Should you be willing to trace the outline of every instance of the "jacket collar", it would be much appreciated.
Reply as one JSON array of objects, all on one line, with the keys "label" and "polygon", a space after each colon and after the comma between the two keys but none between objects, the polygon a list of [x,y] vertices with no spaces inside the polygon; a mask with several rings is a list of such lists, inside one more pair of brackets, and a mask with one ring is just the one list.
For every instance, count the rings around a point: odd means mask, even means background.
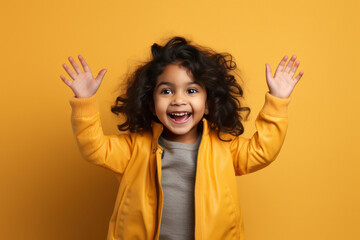
[{"label": "jacket collar", "polygon": [[[152,121],[152,128],[153,136],[153,140],[157,142],[158,139],[162,133],[164,128],[162,124],[154,121]],[[210,130],[209,123],[205,118],[202,118],[203,128],[203,136],[208,135]]]}]

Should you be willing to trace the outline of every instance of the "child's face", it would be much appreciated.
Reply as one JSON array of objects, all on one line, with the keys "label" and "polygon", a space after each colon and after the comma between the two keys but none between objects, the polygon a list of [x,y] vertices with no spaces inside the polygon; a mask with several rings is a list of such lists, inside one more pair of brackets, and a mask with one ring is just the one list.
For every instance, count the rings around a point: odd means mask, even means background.
[{"label": "child's face", "polygon": [[206,102],[207,96],[205,87],[202,86],[195,82],[190,71],[181,65],[171,64],[166,66],[162,74],[158,76],[156,85],[153,96],[156,115],[165,127],[163,136],[168,140],[190,144],[194,143],[198,136],[197,126],[205,113],[206,115],[208,111]]}]

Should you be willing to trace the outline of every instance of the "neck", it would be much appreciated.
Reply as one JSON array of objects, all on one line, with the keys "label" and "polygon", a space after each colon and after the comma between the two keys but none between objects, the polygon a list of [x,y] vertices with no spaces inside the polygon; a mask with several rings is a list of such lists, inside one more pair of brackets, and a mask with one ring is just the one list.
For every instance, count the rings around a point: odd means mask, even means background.
[{"label": "neck", "polygon": [[163,134],[162,132],[162,137],[169,141],[176,142],[178,142],[188,144],[194,144],[197,140],[200,134],[200,132],[198,129],[194,129],[194,132],[190,134],[180,135],[173,134],[173,133],[165,128]]}]

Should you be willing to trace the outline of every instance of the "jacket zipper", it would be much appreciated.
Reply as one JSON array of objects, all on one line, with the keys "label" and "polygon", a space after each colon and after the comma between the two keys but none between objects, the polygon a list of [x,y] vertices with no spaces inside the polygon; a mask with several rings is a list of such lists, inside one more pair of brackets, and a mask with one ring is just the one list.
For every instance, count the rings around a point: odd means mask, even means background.
[{"label": "jacket zipper", "polygon": [[200,172],[199,163],[199,159],[201,159],[199,156],[201,155],[201,151],[200,151],[203,145],[203,136],[201,136],[201,139],[198,151],[197,158],[196,166],[195,187],[194,191],[195,193],[195,234],[194,232],[195,236],[194,235],[195,240],[199,240],[202,239],[201,228],[200,223],[201,225],[201,220],[200,216],[202,204],[201,203],[201,198],[202,194],[200,194],[201,188],[196,186],[200,185],[199,180],[199,175],[198,173]]},{"label": "jacket zipper", "polygon": [[[158,169],[159,169],[158,164],[158,160],[160,156],[160,172],[161,170],[161,162],[163,155],[163,149],[159,146],[158,141],[158,139],[157,138],[156,148],[154,148],[155,152],[156,173],[157,177],[156,177],[158,193],[158,199],[157,224],[157,228],[156,232],[155,239],[159,240],[160,228],[162,216],[163,200],[163,192],[162,190],[160,177]],[[161,156],[160,153],[158,151],[159,148],[161,152]],[[161,203],[160,201],[161,199]]]}]

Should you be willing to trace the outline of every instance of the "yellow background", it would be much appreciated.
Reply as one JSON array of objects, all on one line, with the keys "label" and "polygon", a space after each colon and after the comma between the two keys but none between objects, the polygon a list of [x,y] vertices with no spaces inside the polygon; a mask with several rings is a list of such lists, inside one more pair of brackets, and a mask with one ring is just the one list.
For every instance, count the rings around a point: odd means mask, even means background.
[{"label": "yellow background", "polygon": [[254,131],[254,120],[263,103],[267,88],[265,78],[265,63],[269,63],[274,69],[284,54],[296,54],[301,62],[300,68],[306,72],[293,93],[289,111],[290,123],[286,140],[278,159],[264,170],[239,178],[239,192],[245,223],[245,233],[248,240],[360,239],[360,190],[359,88],[359,50],[360,36],[359,1],[310,0],[294,1],[281,0],[265,1],[254,0],[242,1],[229,0],[213,1],[185,0],[181,1],[157,0],[147,1],[99,0],[3,1],[0,9],[1,99],[0,238],[5,240],[26,239],[42,240],[71,239],[105,239],[118,185],[117,181],[110,171],[91,165],[81,158],[71,131],[69,99],[74,95],[60,79],[60,74],[66,74],[62,67],[68,56],[84,55],[94,74],[105,67],[108,71],[98,93],[105,134],[117,133],[115,116],[109,110],[115,98],[117,86],[129,69],[149,57],[151,43],[160,43],[174,35],[181,35],[219,51],[227,51],[233,54],[244,77],[246,104],[251,107],[252,113],[246,125],[245,136],[250,137]]}]

